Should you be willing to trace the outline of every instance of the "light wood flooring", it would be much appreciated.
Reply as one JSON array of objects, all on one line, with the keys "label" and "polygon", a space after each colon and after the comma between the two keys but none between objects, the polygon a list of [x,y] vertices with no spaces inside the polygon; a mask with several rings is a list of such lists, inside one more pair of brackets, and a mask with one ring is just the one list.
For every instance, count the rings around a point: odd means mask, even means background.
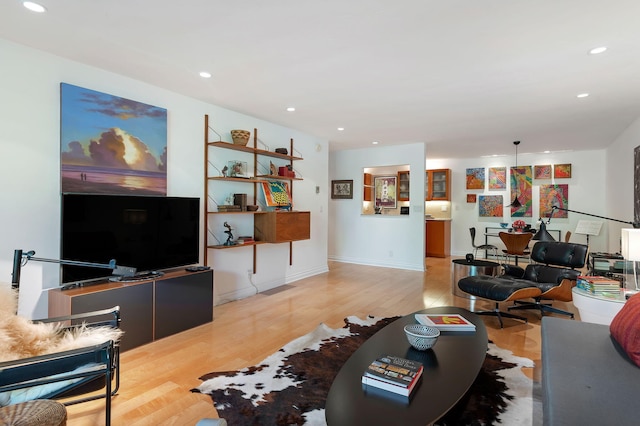
[{"label": "light wood flooring", "polygon": [[[210,397],[189,391],[200,384],[198,377],[210,372],[239,369],[259,362],[291,340],[309,332],[322,322],[333,328],[342,327],[344,318],[351,315],[362,317],[369,315],[384,317],[403,315],[425,308],[450,305],[477,310],[493,309],[493,303],[454,296],[451,291],[451,258],[426,258],[427,273],[330,262],[328,273],[298,281],[278,289],[215,307],[213,322],[125,352],[121,356],[121,385],[119,393],[112,399],[112,425],[193,425],[204,417],[218,417]],[[517,320],[505,319],[505,327],[501,330],[495,317],[483,316],[490,337],[498,346],[513,351],[516,355],[531,358],[540,366],[540,312],[523,310],[517,312],[530,319],[527,324]],[[104,424],[104,400],[68,406],[69,426]],[[571,303],[553,303],[556,307],[578,313]],[[537,380],[540,376],[539,366],[524,372]]]}]

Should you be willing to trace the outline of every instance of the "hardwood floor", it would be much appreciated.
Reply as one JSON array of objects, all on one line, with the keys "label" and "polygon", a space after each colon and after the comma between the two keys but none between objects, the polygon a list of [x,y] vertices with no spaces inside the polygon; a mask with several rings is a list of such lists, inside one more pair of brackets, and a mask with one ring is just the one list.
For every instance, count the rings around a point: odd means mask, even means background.
[{"label": "hardwood floor", "polygon": [[[122,353],[120,392],[112,399],[112,425],[194,425],[199,419],[217,416],[210,397],[189,391],[200,384],[198,377],[210,372],[239,369],[259,362],[291,340],[309,332],[322,322],[334,328],[342,327],[344,318],[351,315],[362,317],[369,315],[384,317],[403,315],[428,307],[452,305],[475,310],[493,309],[493,303],[454,296],[451,291],[451,258],[427,258],[427,273],[330,262],[328,273],[312,277],[251,297],[215,307],[213,322]],[[496,317],[483,316],[490,337],[498,346],[513,351],[516,355],[531,358],[540,366],[540,314],[536,311],[519,311],[529,322],[505,319],[505,328],[500,329]],[[68,406],[69,426],[104,424],[104,400]],[[539,366],[524,372],[531,377],[540,378]],[[558,307],[577,313],[572,304],[554,303]]]}]

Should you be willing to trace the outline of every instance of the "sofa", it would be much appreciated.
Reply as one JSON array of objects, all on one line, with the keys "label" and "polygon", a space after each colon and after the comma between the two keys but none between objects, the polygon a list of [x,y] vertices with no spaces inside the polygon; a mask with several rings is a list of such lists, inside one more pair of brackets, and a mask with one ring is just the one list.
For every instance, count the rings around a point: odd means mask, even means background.
[{"label": "sofa", "polygon": [[630,298],[609,326],[560,318],[551,316],[542,318],[542,375],[543,425],[638,425],[638,400],[640,396],[640,303],[640,294]]}]

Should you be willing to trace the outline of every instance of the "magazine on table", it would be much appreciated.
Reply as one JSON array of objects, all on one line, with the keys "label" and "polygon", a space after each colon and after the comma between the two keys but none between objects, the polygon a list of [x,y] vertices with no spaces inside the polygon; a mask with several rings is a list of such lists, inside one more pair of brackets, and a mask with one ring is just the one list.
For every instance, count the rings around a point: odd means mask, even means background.
[{"label": "magazine on table", "polygon": [[415,318],[418,323],[436,328],[442,331],[475,331],[476,328],[474,324],[459,314],[415,314]]},{"label": "magazine on table", "polygon": [[402,395],[408,396],[415,386],[421,376],[423,371],[423,367],[421,363],[416,361],[406,359],[399,357],[386,355],[375,360],[367,367],[362,377],[362,383],[367,386],[371,386],[393,392]]}]

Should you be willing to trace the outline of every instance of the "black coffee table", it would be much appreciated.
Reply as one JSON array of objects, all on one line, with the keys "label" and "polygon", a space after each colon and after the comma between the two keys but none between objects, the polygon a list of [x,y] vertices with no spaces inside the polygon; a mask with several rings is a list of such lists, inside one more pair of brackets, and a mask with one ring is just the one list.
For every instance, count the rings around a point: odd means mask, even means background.
[{"label": "black coffee table", "polygon": [[[432,423],[447,413],[466,392],[474,381],[485,359],[488,341],[485,326],[479,317],[465,309],[453,307],[439,307],[418,311],[422,313],[459,313],[476,325],[476,332],[442,332],[436,344],[431,350],[417,351],[410,346],[402,328],[407,324],[416,323],[413,314],[398,319],[381,330],[365,342],[347,361],[336,376],[328,394],[325,407],[325,414],[328,426],[377,425],[424,425]],[[391,394],[372,394],[364,391],[361,382],[362,374],[371,361],[385,354],[400,356],[423,362],[424,368],[422,380],[413,391],[408,402]]]}]

